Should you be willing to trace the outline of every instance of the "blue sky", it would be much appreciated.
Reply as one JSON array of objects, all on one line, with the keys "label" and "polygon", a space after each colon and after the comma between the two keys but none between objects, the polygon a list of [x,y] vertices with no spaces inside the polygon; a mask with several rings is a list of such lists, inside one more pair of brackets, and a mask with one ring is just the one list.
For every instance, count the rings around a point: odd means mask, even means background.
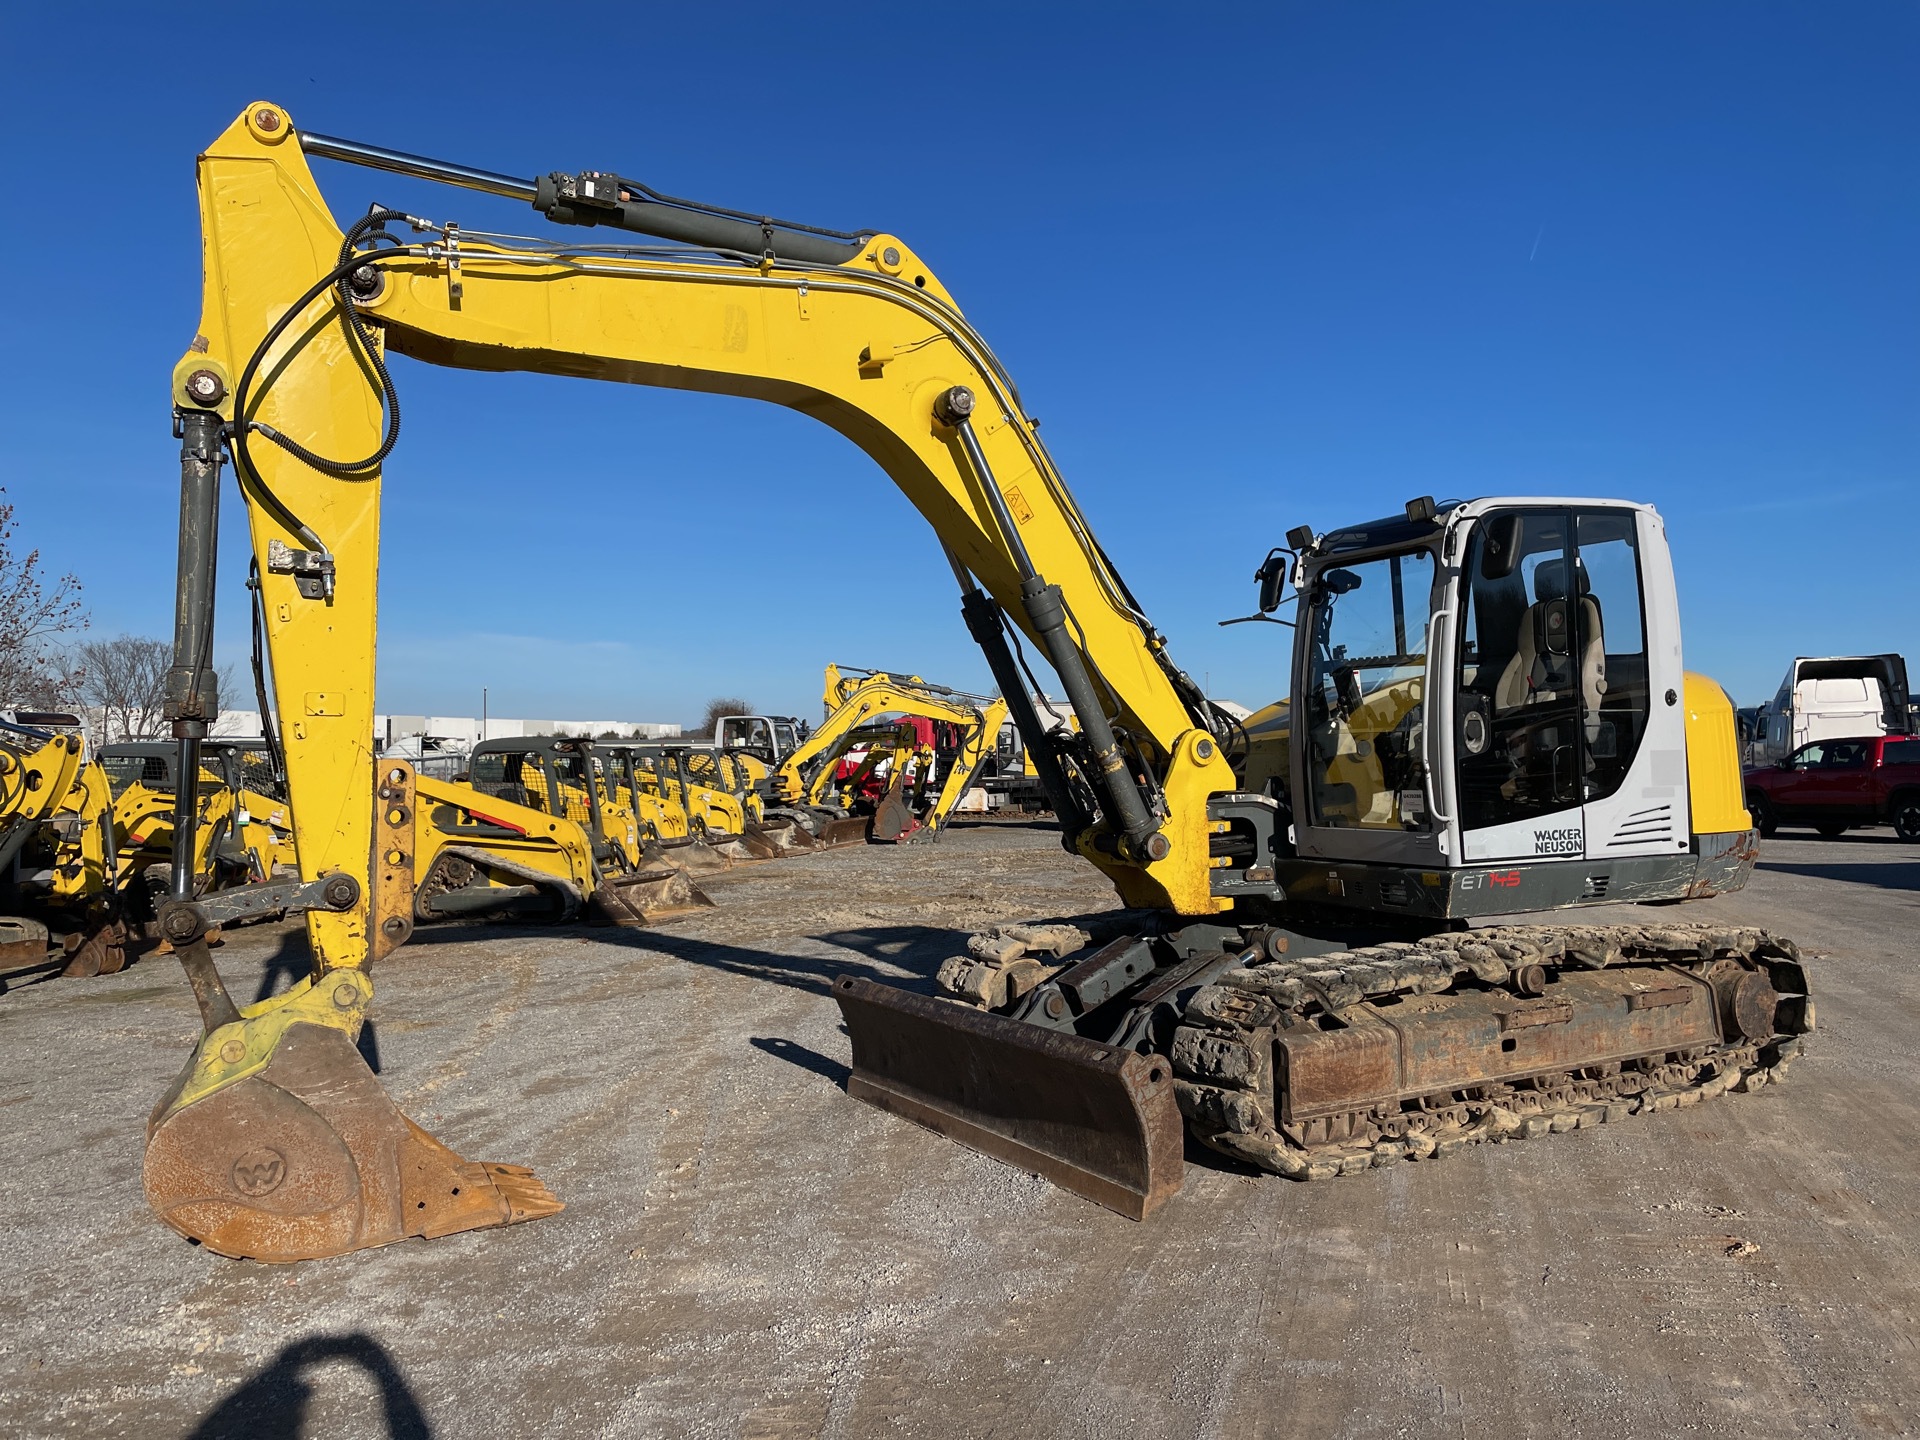
[{"label": "blue sky", "polygon": [[[1903,4],[1660,4],[844,7],[812,12],[710,7],[209,8],[72,6],[8,11],[0,116],[13,151],[4,388],[13,403],[3,478],[30,541],[82,578],[97,631],[169,634],[178,471],[167,411],[168,374],[197,322],[199,274],[192,157],[252,98],[280,101],[303,127],[513,173],[604,167],[722,204],[903,235],[934,267],[1009,367],[1102,540],[1191,673],[1250,706],[1284,690],[1286,631],[1213,624],[1249,608],[1255,563],[1289,526],[1370,519],[1419,494],[1592,493],[1655,502],[1669,519],[1690,663],[1751,704],[1769,694],[1793,654],[1920,649],[1913,600],[1920,513],[1920,10]],[[811,716],[824,660],[913,669],[948,685],[987,686],[932,533],[863,453],[811,420],[754,402],[532,377],[441,372],[397,361],[406,430],[387,471],[380,706],[397,712],[474,713],[484,684],[496,714],[686,720],[714,693]],[[316,162],[338,215],[378,200],[473,225],[534,229],[525,206]],[[229,484],[221,653],[245,653],[241,508]],[[624,452],[554,440],[618,435]]]}]

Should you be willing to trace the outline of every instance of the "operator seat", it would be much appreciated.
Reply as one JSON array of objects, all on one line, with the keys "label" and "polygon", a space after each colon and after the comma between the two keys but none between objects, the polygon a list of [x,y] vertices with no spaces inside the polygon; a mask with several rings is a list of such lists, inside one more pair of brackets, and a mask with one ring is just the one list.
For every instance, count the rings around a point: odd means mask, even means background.
[{"label": "operator seat", "polygon": [[1606,690],[1606,653],[1599,606],[1590,593],[1590,582],[1584,567],[1577,559],[1573,566],[1584,644],[1576,657],[1565,559],[1544,561],[1535,570],[1536,602],[1522,613],[1516,650],[1501,675],[1494,692],[1494,715],[1506,716],[1543,702],[1565,701],[1577,695],[1584,701],[1585,726],[1589,741],[1596,739],[1601,726],[1600,709]]}]

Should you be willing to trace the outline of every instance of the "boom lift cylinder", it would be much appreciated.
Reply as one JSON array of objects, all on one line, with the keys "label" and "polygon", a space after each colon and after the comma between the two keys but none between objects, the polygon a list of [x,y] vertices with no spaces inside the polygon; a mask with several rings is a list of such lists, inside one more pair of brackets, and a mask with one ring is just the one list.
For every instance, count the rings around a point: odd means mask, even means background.
[{"label": "boom lift cylinder", "polygon": [[1076,837],[1091,824],[1046,735],[1044,725],[1008,645],[1002,615],[998,605],[962,572],[967,589],[962,598],[962,615],[972,637],[981,648],[998,687],[1011,710],[1041,784],[1062,824],[1064,844],[1071,850]]},{"label": "boom lift cylinder", "polygon": [[219,414],[185,409],[179,414],[179,433],[182,440],[177,602],[173,662],[167,677],[165,714],[179,743],[172,866],[170,890],[177,899],[190,897],[194,887],[194,834],[199,796],[200,743],[218,712],[217,677],[211,666],[218,527],[218,496],[222,461]]},{"label": "boom lift cylinder", "polygon": [[940,396],[935,405],[935,417],[956,430],[1020,574],[1021,602],[1078,716],[1091,753],[1091,778],[1110,804],[1121,852],[1129,859],[1158,861],[1170,853],[1168,844],[1124,762],[1104,706],[1096,694],[1082,654],[1068,633],[1063,592],[1038,574],[970,422],[976,398],[969,388],[957,385]]}]

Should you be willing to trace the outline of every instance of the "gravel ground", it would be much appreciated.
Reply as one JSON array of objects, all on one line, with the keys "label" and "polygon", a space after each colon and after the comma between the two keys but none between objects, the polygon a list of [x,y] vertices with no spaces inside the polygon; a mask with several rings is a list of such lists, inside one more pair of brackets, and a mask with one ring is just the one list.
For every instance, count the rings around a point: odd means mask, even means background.
[{"label": "gravel ground", "polygon": [[[826,983],[841,971],[923,981],[969,928],[999,920],[1104,907],[1111,893],[1044,828],[980,824],[935,845],[849,850],[734,871],[708,882],[720,909],[664,931],[571,932],[499,927],[425,931],[380,973],[373,1037],[385,1085],[409,1114],[469,1157],[530,1163],[569,1205],[551,1220],[287,1268],[226,1261],[189,1246],[150,1218],[138,1184],[144,1118],[197,1032],[174,962],[153,956],[115,978],[36,985],[0,997],[0,1204],[10,1221],[0,1292],[0,1431],[15,1435],[254,1436],[1192,1436],[1899,1435],[1920,1432],[1920,1235],[1914,1182],[1920,1122],[1913,953],[1920,850],[1871,832],[1832,842],[1781,836],[1751,889],[1686,914],[1770,926],[1811,946],[1822,1029],[1786,1086],[1607,1127],[1309,1186],[1249,1175],[1195,1153],[1181,1196],[1137,1225],[845,1098],[847,1047]],[[305,965],[297,931],[254,927],[215,952],[233,988],[249,996]]]}]

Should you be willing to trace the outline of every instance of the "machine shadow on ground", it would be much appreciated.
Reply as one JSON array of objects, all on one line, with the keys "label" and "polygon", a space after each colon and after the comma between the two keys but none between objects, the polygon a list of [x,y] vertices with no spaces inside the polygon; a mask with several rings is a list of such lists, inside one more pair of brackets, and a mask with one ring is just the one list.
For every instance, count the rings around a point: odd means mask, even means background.
[{"label": "machine shadow on ground", "polygon": [[[897,926],[828,933],[808,938],[865,956],[869,963],[843,955],[814,957],[767,949],[751,949],[656,929],[597,928],[590,930],[528,927],[518,933],[556,941],[588,936],[597,942],[653,953],[684,962],[823,995],[829,993],[834,979],[847,973],[901,985],[903,969],[915,977],[906,988],[927,988],[943,959],[964,950],[965,935],[958,931],[918,926]],[[470,926],[457,931],[416,931],[409,948],[501,937],[500,930],[475,934]]]},{"label": "machine shadow on ground", "polygon": [[1870,886],[1881,889],[1913,891],[1920,890],[1920,866],[1912,862],[1820,863],[1796,863],[1762,859],[1757,866],[1761,870]]},{"label": "machine shadow on ground", "polygon": [[318,1367],[358,1366],[377,1386],[384,1431],[358,1426],[352,1434],[383,1434],[391,1440],[431,1440],[433,1432],[421,1405],[389,1352],[368,1334],[357,1332],[341,1335],[310,1337],[287,1345],[266,1367],[239,1385],[192,1430],[186,1440],[297,1440],[322,1431],[309,1424],[309,1405],[329,1376]]}]

